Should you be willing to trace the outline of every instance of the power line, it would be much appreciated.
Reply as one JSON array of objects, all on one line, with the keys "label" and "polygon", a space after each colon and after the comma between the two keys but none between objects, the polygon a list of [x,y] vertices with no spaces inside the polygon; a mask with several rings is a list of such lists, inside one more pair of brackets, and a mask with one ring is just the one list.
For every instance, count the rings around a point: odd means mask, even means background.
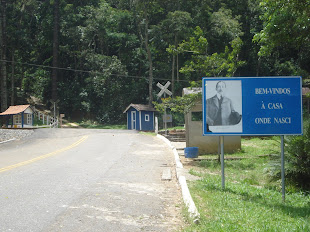
[{"label": "power line", "polygon": [[[96,71],[83,70],[70,68],[66,68],[56,67],[45,65],[34,64],[22,62],[13,61],[5,60],[0,59],[1,62],[11,63],[15,63],[17,64],[30,66],[44,68],[54,69],[68,71],[79,72],[93,74],[95,73],[100,74],[104,74],[104,72]],[[129,77],[139,79],[143,79],[148,80],[148,78],[147,77],[139,76],[128,75],[120,74],[112,74],[112,73],[108,75],[114,76],[125,77]],[[155,77],[152,79],[157,80],[162,80],[169,81],[172,79],[164,78],[159,78]],[[189,80],[184,80],[180,79],[177,81],[185,82],[189,82]]]}]

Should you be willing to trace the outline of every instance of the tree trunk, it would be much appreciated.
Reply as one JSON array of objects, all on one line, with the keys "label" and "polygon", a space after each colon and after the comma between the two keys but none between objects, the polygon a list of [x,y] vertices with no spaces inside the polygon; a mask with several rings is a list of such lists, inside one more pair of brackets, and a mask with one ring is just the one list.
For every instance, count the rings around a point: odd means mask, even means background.
[{"label": "tree trunk", "polygon": [[260,68],[261,60],[259,56],[258,59],[258,60],[256,68],[256,76],[258,77],[260,72]]},{"label": "tree trunk", "polygon": [[[131,1],[130,3],[132,7],[135,5],[134,9],[134,13],[137,17],[137,21],[138,33],[141,40],[141,45],[144,44],[145,49],[147,53],[147,57],[149,64],[149,97],[148,104],[152,106],[153,98],[153,67],[152,56],[149,44],[148,31],[148,23],[149,23],[148,19],[148,15],[147,11],[149,7],[150,2],[149,1],[145,1],[139,0],[141,1]],[[144,16],[141,19],[140,16]]]},{"label": "tree trunk", "polygon": [[25,69],[23,65],[21,65],[21,76],[20,85],[20,89],[23,93],[24,94],[25,89],[23,83],[24,83],[25,73]]},{"label": "tree trunk", "polygon": [[15,101],[15,54],[14,56],[15,51],[13,48],[12,55],[12,66],[11,81],[11,104],[9,105],[13,106]]},{"label": "tree trunk", "polygon": [[148,20],[146,16],[145,28],[144,32],[145,30],[144,42],[147,53],[149,64],[149,100],[148,104],[151,105],[152,105],[153,99],[153,94],[152,96],[153,88],[153,68],[152,57],[149,45],[148,32]]},{"label": "tree trunk", "polygon": [[7,102],[7,78],[6,59],[7,42],[6,27],[6,0],[1,0],[1,10],[0,15],[1,13],[0,24],[0,43],[1,49],[0,47],[1,55],[0,69],[1,91],[1,96],[0,94],[1,100],[1,112],[5,111],[8,107]]},{"label": "tree trunk", "polygon": [[176,57],[173,53],[172,60],[172,76],[171,80],[172,84],[171,86],[173,95],[174,95],[175,81],[175,57]]},{"label": "tree trunk", "polygon": [[[179,57],[177,52],[176,57],[176,66],[177,78],[177,82],[179,82]],[[178,41],[177,32],[175,35],[175,46],[177,49],[178,45]]]},{"label": "tree trunk", "polygon": [[[173,54],[172,67],[172,91],[174,97],[175,85],[175,70],[176,56],[177,55]],[[177,35],[175,32],[175,44],[174,44],[177,49]]]},{"label": "tree trunk", "polygon": [[179,57],[177,53],[176,58],[176,67],[177,71],[176,69],[177,75],[177,82],[179,82]]},{"label": "tree trunk", "polygon": [[58,97],[57,92],[57,82],[58,62],[59,42],[59,23],[60,19],[59,12],[59,0],[55,0],[54,5],[54,19],[53,38],[53,60],[52,79],[52,100],[55,101],[56,101]]}]

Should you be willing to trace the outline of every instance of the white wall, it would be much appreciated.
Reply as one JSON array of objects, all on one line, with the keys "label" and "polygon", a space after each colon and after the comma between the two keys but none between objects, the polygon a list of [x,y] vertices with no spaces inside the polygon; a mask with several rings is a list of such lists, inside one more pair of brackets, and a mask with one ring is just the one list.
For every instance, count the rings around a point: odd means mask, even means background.
[{"label": "white wall", "polygon": [[[219,136],[203,136],[202,127],[202,121],[192,121],[191,112],[202,112],[202,104],[198,103],[192,109],[192,111],[185,115],[186,138],[186,147],[199,147],[199,153],[218,153]],[[231,153],[241,148],[241,136],[224,136],[224,153]]]}]

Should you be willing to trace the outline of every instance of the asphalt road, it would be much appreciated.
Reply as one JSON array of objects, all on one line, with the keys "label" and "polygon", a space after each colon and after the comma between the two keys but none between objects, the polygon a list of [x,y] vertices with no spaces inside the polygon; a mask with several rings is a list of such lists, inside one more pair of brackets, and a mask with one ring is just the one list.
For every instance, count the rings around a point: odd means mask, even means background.
[{"label": "asphalt road", "polygon": [[21,140],[0,144],[0,207],[0,231],[61,231],[65,232],[90,231],[124,231],[128,232],[141,231],[178,231],[182,225],[181,212],[181,198],[180,191],[175,178],[170,181],[161,180],[162,172],[169,167],[174,174],[174,165],[172,151],[166,144],[156,137],[125,130],[97,130],[75,129],[41,129],[36,131],[30,136]]}]

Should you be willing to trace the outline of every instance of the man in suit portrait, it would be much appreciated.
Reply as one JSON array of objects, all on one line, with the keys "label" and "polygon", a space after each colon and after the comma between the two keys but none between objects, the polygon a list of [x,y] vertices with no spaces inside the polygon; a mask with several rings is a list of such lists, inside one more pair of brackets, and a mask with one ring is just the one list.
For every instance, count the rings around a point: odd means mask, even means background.
[{"label": "man in suit portrait", "polygon": [[226,87],[226,83],[223,81],[219,81],[216,85],[216,95],[208,99],[207,99],[206,103],[207,111],[207,126],[215,126],[234,125],[239,123],[241,119],[241,117],[238,112],[235,111],[231,99],[225,96]]}]

